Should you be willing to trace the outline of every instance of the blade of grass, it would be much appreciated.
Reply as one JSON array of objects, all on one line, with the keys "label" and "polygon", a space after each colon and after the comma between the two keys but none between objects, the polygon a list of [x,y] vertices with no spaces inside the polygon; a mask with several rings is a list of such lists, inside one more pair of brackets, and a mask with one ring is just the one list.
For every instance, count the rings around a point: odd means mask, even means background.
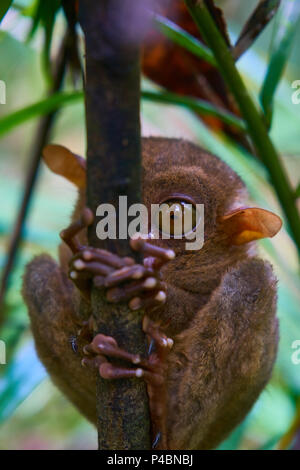
[{"label": "blade of grass", "polygon": [[[67,105],[76,103],[83,100],[83,96],[82,92],[64,92],[55,94],[38,102],[11,113],[7,116],[0,118],[0,136],[9,132],[19,125],[39,116],[46,114]],[[166,92],[157,92],[143,91],[141,95],[143,99],[148,100],[165,103],[180,105],[197,112],[202,115],[210,115],[218,117],[224,122],[241,130],[245,130],[245,126],[242,120],[225,110],[216,107],[205,101]]]},{"label": "blade of grass", "polygon": [[62,93],[56,93],[32,105],[27,106],[17,111],[13,112],[7,116],[2,117],[0,120],[0,136],[10,131],[15,127],[29,120],[34,118],[48,113],[58,109],[63,106],[73,103],[77,102],[83,99],[83,95],[82,92],[66,92]]},{"label": "blade of grass", "polygon": [[282,76],[294,42],[295,36],[300,20],[300,4],[298,0],[285,0],[280,11],[280,17],[277,24],[278,28],[273,39],[271,58],[260,94],[260,100],[269,125],[271,124],[273,107],[274,96]]},{"label": "blade of grass", "polygon": [[239,118],[233,114],[221,108],[219,108],[206,101],[176,94],[169,92],[142,91],[142,99],[149,100],[167,104],[173,104],[183,106],[196,112],[202,115],[207,115],[214,116],[219,118],[225,123],[233,126],[240,130],[246,130],[245,125],[243,121]]},{"label": "blade of grass", "polygon": [[216,65],[216,62],[214,58],[213,54],[209,49],[197,39],[180,27],[168,19],[160,15],[156,14],[154,17],[154,21],[158,28],[164,35],[170,39],[175,43],[184,48],[196,56],[204,60],[212,65]]},{"label": "blade of grass", "polygon": [[214,53],[219,69],[231,91],[234,96],[247,125],[248,131],[258,154],[268,171],[270,179],[273,185],[286,216],[294,240],[300,254],[300,217],[295,203],[294,192],[278,154],[270,138],[265,124],[258,109],[256,107],[236,67],[232,55],[221,34],[215,24],[203,0],[185,0],[191,14],[210,48]]}]

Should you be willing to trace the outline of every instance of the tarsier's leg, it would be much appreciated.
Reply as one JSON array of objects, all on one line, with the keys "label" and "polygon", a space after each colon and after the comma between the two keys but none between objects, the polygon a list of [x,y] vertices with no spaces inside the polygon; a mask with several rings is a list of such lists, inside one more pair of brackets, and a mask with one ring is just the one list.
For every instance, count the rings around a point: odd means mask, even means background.
[{"label": "tarsier's leg", "polygon": [[[166,297],[164,284],[160,280],[159,268],[175,256],[174,251],[156,247],[141,239],[131,239],[131,247],[136,251],[142,252],[145,258],[144,265],[135,264],[133,258],[121,258],[105,250],[81,246],[77,239],[78,232],[86,225],[92,222],[92,213],[86,208],[81,219],[73,224],[61,233],[63,240],[69,245],[74,255],[70,262],[69,276],[86,297],[89,297],[89,288],[92,282],[97,287],[102,289],[107,300],[113,303],[126,301],[132,310],[143,308],[150,310],[158,308],[164,304]],[[114,339],[100,334],[95,337],[91,344],[84,347],[84,352],[91,357],[83,360],[83,364],[98,368],[101,376],[106,379],[137,377],[142,377],[148,385],[153,431],[157,435],[161,435],[158,445],[166,447],[165,416],[166,400],[164,377],[165,360],[168,350],[173,343],[171,339],[161,333],[159,326],[152,323],[149,319],[145,319],[144,328],[151,341],[155,343],[155,352],[151,353],[147,360],[120,349]],[[120,367],[110,364],[106,358],[113,357],[125,360],[137,366],[136,368],[128,367]]]},{"label": "tarsier's leg", "polygon": [[96,374],[81,367],[83,340],[78,339],[79,324],[76,309],[78,309],[79,299],[75,288],[53,259],[46,255],[41,255],[28,264],[25,271],[23,286],[23,295],[29,311],[32,329],[38,354],[54,382],[90,421],[96,422]]},{"label": "tarsier's leg", "polygon": [[276,354],[278,338],[276,314],[276,280],[269,264],[258,259],[250,259],[241,263],[224,275],[220,286],[213,294],[208,304],[198,312],[189,328],[174,338],[174,346],[168,358],[172,363],[172,375],[168,377],[169,397],[169,412],[168,426],[169,444],[173,449],[207,449],[215,447],[244,417],[252,406],[269,379]]}]

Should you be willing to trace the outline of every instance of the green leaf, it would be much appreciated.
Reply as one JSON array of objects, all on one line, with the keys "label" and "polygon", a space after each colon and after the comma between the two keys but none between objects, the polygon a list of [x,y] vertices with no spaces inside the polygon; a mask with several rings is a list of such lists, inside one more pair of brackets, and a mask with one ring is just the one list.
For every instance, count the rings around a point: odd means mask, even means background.
[{"label": "green leaf", "polygon": [[170,39],[175,43],[184,48],[196,56],[204,60],[212,65],[217,65],[212,52],[203,44],[197,39],[177,25],[168,19],[158,14],[154,16],[154,20],[158,28],[164,35]]},{"label": "green leaf", "polygon": [[0,424],[13,414],[16,409],[46,376],[46,371],[37,358],[34,347],[33,342],[29,342],[19,350],[16,356],[8,366],[0,366],[6,368],[4,374],[0,379]]},{"label": "green leaf", "polygon": [[208,115],[217,117],[225,123],[233,126],[240,130],[245,130],[245,126],[243,121],[239,118],[233,114],[221,108],[219,108],[206,101],[194,98],[178,95],[174,93],[166,92],[142,91],[141,95],[143,99],[150,100],[162,103],[169,104],[173,104],[185,107],[202,115]]},{"label": "green leaf", "polygon": [[1,0],[0,11],[0,24],[13,2],[13,0]]},{"label": "green leaf", "polygon": [[13,112],[7,116],[0,118],[0,136],[10,131],[15,127],[29,120],[37,117],[43,115],[47,114],[56,110],[66,105],[77,102],[83,99],[83,95],[82,92],[67,92],[63,93],[58,93],[54,94],[49,97],[34,104],[23,108],[17,111]]},{"label": "green leaf", "polygon": [[[75,103],[83,99],[83,92],[66,92],[55,94],[48,98],[14,112],[0,119],[0,135],[7,133],[17,126],[24,123],[29,120],[56,110],[69,104]],[[245,129],[243,121],[231,113],[216,107],[205,101],[181,96],[176,94],[165,92],[161,92],[143,91],[141,95],[143,99],[150,100],[167,104],[174,104],[186,107],[202,115],[212,115],[218,117],[224,122],[241,130]]]},{"label": "green leaf", "polygon": [[293,44],[295,38],[295,34],[300,21],[300,2],[297,0],[284,0],[279,15],[276,32],[273,38],[271,57],[268,69],[264,81],[260,95],[260,100],[269,125],[272,119],[273,104],[274,96],[282,76],[290,54]]}]

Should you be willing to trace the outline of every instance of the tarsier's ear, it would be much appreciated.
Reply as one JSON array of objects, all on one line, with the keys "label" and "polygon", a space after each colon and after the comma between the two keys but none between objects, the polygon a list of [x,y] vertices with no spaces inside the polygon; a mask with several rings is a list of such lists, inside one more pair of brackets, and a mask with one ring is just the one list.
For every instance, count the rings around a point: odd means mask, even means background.
[{"label": "tarsier's ear", "polygon": [[43,159],[44,161],[51,171],[62,176],[63,176],[78,187],[83,188],[86,184],[86,164],[84,159],[76,155],[70,151],[66,148],[60,145],[47,145],[43,150]]},{"label": "tarsier's ear", "polygon": [[255,208],[241,208],[223,216],[220,221],[224,232],[228,234],[231,244],[236,245],[241,245],[259,239],[272,237],[276,235],[282,226],[281,218],[273,213],[263,209]]}]

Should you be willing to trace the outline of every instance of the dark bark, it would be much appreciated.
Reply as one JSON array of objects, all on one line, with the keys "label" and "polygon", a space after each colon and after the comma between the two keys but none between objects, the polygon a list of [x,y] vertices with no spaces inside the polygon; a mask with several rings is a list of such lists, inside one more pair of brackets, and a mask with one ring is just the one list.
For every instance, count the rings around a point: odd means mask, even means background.
[{"label": "dark bark", "polygon": [[[140,92],[140,38],[145,18],[140,8],[141,2],[122,0],[81,0],[79,4],[79,20],[85,34],[86,48],[86,66],[85,89],[87,132],[87,200],[89,206],[94,212],[100,203],[111,203],[118,210],[118,195],[127,195],[129,205],[140,202],[141,172],[141,145],[139,112]],[[148,400],[145,384],[137,379],[110,381],[99,378],[97,397],[99,449],[150,449]],[[142,312],[130,312],[125,304],[114,308],[103,300],[102,294],[95,290],[92,295],[92,308],[97,327],[95,332],[100,332],[114,337],[120,346],[134,353],[145,354],[145,339],[141,325]],[[122,255],[132,254],[127,240],[110,240],[100,241],[97,237],[94,223],[89,232],[89,243],[94,246],[108,249]]]}]

